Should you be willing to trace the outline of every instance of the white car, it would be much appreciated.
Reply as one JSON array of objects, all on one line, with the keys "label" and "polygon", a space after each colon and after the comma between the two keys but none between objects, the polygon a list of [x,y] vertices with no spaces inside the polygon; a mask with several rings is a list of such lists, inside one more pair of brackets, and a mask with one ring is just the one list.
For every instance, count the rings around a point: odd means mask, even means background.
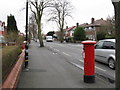
[{"label": "white car", "polygon": [[108,64],[108,65],[111,69],[115,69],[115,39],[106,39],[104,40],[100,40],[95,46],[95,60],[103,63]]},{"label": "white car", "polygon": [[53,37],[51,36],[46,36],[46,42],[53,42]]}]

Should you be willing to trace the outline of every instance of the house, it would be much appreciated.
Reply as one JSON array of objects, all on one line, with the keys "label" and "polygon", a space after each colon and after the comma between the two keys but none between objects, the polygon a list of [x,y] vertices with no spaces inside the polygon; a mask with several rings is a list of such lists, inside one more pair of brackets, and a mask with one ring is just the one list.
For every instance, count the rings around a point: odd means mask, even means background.
[{"label": "house", "polygon": [[93,40],[97,40],[97,32],[102,31],[106,33],[107,34],[113,34],[114,33],[112,28],[111,25],[112,27],[111,23],[105,20],[103,20],[103,18],[96,20],[93,18],[91,18],[91,23],[87,25],[84,27],[86,32],[86,37],[89,39]]},{"label": "house", "polygon": [[4,36],[5,34],[5,22],[0,21],[0,46],[5,46],[6,44]]},{"label": "house", "polygon": [[76,23],[76,26],[68,27],[70,28],[66,27],[65,32],[65,38],[72,39],[74,36],[74,32],[77,27],[81,27],[85,28],[88,24],[89,23],[80,24],[79,26],[79,23]]},{"label": "house", "polygon": [[[74,30],[78,27],[83,27],[86,33],[86,38],[92,40],[97,40],[97,32],[102,31],[103,31],[107,34],[111,34],[112,35],[113,34],[114,36],[115,32],[113,29],[113,27],[110,22],[107,21],[102,18],[97,20],[96,20],[93,18],[91,18],[91,23],[90,24],[86,23],[80,24],[79,26],[79,23],[76,23],[76,26],[74,26],[68,27],[67,25],[65,30],[64,28],[64,39],[72,39],[74,36]],[[57,31],[57,36],[60,36],[60,32],[58,33]]]},{"label": "house", "polygon": [[0,21],[0,35],[3,35],[4,37],[5,33],[5,22]]},{"label": "house", "polygon": [[65,30],[65,38],[72,38],[74,35],[74,31],[76,27],[77,26],[74,26],[70,27],[68,29],[68,26]]}]

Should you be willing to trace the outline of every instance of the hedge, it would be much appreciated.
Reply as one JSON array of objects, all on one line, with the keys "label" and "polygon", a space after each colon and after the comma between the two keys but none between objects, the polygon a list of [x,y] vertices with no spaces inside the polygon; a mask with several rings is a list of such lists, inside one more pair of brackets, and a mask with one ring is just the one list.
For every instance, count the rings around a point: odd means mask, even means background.
[{"label": "hedge", "polygon": [[22,51],[20,48],[21,47],[15,46],[6,46],[8,47],[4,47],[2,50],[2,81],[6,78],[12,68],[18,59],[18,57]]}]

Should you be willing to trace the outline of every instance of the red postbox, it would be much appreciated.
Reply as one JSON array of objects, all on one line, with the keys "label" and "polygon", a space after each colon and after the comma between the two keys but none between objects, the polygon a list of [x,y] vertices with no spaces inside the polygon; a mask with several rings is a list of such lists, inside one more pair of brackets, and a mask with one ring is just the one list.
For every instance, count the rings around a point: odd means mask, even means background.
[{"label": "red postbox", "polygon": [[95,66],[94,53],[94,44],[96,44],[96,41],[83,41],[82,44],[84,44],[83,51],[84,49],[84,82],[89,83],[94,83],[95,81]]},{"label": "red postbox", "polygon": [[26,41],[24,41],[21,46],[22,49],[25,49]]}]

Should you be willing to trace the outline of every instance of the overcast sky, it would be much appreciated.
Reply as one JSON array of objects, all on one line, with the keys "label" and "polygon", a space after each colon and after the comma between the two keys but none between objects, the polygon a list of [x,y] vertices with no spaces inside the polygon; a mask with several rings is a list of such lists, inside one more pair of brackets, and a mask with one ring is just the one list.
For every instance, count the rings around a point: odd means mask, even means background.
[{"label": "overcast sky", "polygon": [[[94,17],[95,19],[96,20],[101,18],[105,19],[109,16],[113,16],[114,14],[114,10],[111,0],[69,0],[73,6],[74,8],[72,12],[72,14],[73,20],[72,18],[68,18],[67,21],[66,25],[70,27],[71,26],[72,26],[76,25],[77,21],[79,24],[85,23],[89,23],[91,22],[91,18]],[[26,0],[0,0],[0,20],[3,21],[7,22],[7,15],[11,15],[10,14],[14,15],[17,22],[18,29],[22,32],[25,32],[25,16],[26,12],[25,14],[25,9],[24,9],[26,4]],[[49,31],[54,31],[52,30],[56,31],[57,29],[55,23],[51,22],[47,22],[46,20],[46,16],[44,16],[44,19],[42,23],[43,23],[43,33],[47,33]],[[30,11],[29,12],[30,14]],[[6,24],[7,26],[7,23]]]}]

